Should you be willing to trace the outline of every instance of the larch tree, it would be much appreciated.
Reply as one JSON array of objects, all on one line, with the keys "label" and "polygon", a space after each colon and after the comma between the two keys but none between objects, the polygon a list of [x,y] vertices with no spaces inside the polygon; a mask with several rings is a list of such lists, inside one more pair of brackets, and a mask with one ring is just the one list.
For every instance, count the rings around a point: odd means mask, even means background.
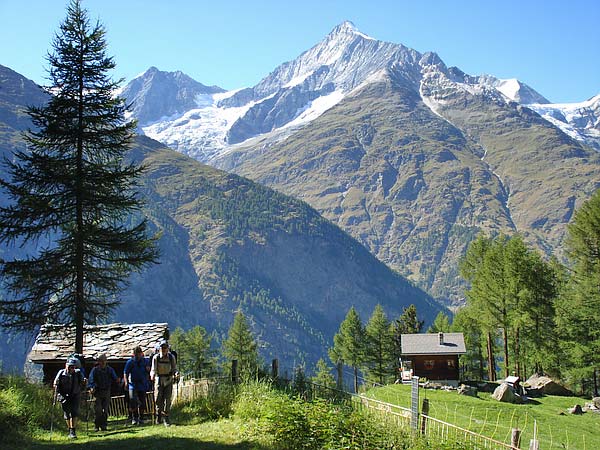
[{"label": "larch tree", "polygon": [[389,321],[381,305],[377,304],[365,328],[365,349],[364,364],[369,378],[383,385],[388,378],[393,376],[395,367],[394,362],[394,353],[392,329]]},{"label": "larch tree", "polygon": [[228,331],[228,336],[222,345],[222,355],[230,361],[237,360],[239,365],[240,374],[255,374],[259,365],[258,344],[251,330],[246,317],[240,309],[234,317],[234,321]]},{"label": "larch tree", "polygon": [[211,349],[212,338],[203,327],[198,325],[186,331],[178,326],[171,335],[170,341],[173,347],[178,353],[178,358],[177,363],[180,372],[193,375],[199,378],[206,377],[215,366],[215,358]]},{"label": "larch tree", "polygon": [[351,307],[347,314],[338,331],[334,336],[334,345],[329,351],[329,355],[332,361],[336,364],[340,362],[352,367],[354,371],[354,391],[358,393],[358,370],[364,361],[365,333],[364,327],[358,314],[355,308]]},{"label": "larch tree", "polygon": [[599,396],[598,373],[600,369],[600,209],[600,189],[577,210],[568,228],[567,251],[572,264],[572,273],[564,295],[558,307],[557,319],[561,337],[567,354],[570,355],[571,376],[580,380],[592,379],[594,395]]},{"label": "larch tree", "polygon": [[447,314],[443,312],[439,312],[432,324],[427,330],[427,333],[450,332],[452,327],[450,318]]},{"label": "larch tree", "polygon": [[394,321],[391,326],[393,341],[393,357],[396,362],[400,360],[402,352],[401,334],[416,334],[421,332],[424,325],[424,321],[418,319],[416,305],[412,304],[407,307],[404,307],[402,313],[399,318]]},{"label": "larch tree", "polygon": [[35,129],[25,134],[27,150],[16,152],[12,161],[5,161],[10,179],[0,181],[10,200],[9,204],[0,208],[0,242],[12,245],[32,244],[37,249],[22,257],[0,262],[0,270],[5,296],[0,305],[3,326],[10,328],[32,330],[47,322],[71,324],[75,327],[75,352],[83,352],[83,327],[107,316],[119,302],[117,295],[125,286],[129,275],[157,259],[156,243],[146,235],[146,221],[139,218],[141,203],[136,191],[137,180],[143,169],[124,160],[134,137],[135,123],[125,121],[125,101],[114,95],[120,82],[112,80],[109,73],[116,65],[108,55],[104,29],[98,22],[93,26],[78,0],[72,0],[67,9],[67,16],[53,40],[53,52],[48,55],[50,86],[45,89],[51,96],[46,105],[27,109]]}]

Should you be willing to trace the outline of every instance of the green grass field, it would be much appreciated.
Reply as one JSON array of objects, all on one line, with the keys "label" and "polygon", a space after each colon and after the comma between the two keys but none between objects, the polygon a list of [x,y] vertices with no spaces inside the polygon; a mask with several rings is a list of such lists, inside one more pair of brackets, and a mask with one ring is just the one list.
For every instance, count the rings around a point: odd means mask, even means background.
[{"label": "green grass field", "polygon": [[[537,435],[541,449],[562,449],[593,450],[600,449],[600,414],[589,412],[577,416],[567,413],[567,409],[577,404],[583,405],[591,400],[575,397],[546,396],[534,399],[528,404],[518,405],[501,403],[491,398],[491,394],[479,393],[477,398],[459,395],[454,391],[443,391],[419,389],[420,405],[423,398],[429,399],[430,408],[429,415],[433,417],[504,442],[509,442],[512,428],[522,429],[521,447],[527,449],[534,432],[534,423],[537,427]],[[370,389],[365,395],[382,401],[409,408],[410,404],[410,385],[390,385],[385,387]]]},{"label": "green grass field", "polygon": [[264,450],[272,448],[261,442],[263,437],[255,435],[253,431],[254,427],[248,423],[237,420],[222,420],[192,425],[174,425],[168,428],[156,425],[132,426],[128,425],[111,423],[109,432],[94,433],[92,424],[87,432],[85,424],[81,424],[77,433],[79,437],[75,440],[69,440],[64,429],[53,433],[45,432],[36,434],[34,443],[26,444],[19,448],[30,450],[52,449],[56,448],[67,449],[106,450],[120,448],[155,450]]}]

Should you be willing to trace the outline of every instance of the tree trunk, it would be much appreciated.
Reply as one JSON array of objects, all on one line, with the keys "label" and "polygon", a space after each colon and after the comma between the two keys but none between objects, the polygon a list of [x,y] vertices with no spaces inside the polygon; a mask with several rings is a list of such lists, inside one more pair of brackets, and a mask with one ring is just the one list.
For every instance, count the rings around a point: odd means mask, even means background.
[{"label": "tree trunk", "polygon": [[519,328],[517,327],[515,331],[515,352],[514,357],[515,363],[515,370],[516,376],[521,376],[520,354],[520,341]]},{"label": "tree trunk", "polygon": [[489,381],[495,381],[496,379],[495,368],[495,364],[493,350],[493,345],[491,332],[487,332],[487,345],[488,367],[488,375]]},{"label": "tree trunk", "polygon": [[504,357],[505,373],[505,377],[509,377],[509,358],[507,328],[505,327],[502,328],[503,334],[504,346]]},{"label": "tree trunk", "polygon": [[83,123],[84,89],[83,58],[83,50],[81,50],[78,75],[79,79],[78,118],[76,168],[77,172],[76,185],[76,204],[75,261],[76,278],[75,309],[74,314],[76,335],[75,336],[75,352],[83,355],[84,302],[85,304],[84,291],[84,238],[83,231],[84,227],[83,220],[83,141],[84,127]]},{"label": "tree trunk", "polygon": [[358,393],[358,370],[357,366],[354,366],[354,391],[357,395]]},{"label": "tree trunk", "polygon": [[480,380],[484,380],[484,358],[481,346],[479,343],[478,348],[479,370],[479,376]]},{"label": "tree trunk", "polygon": [[594,392],[594,397],[598,397],[599,395],[598,384],[597,371],[595,367],[593,370],[593,374]]}]

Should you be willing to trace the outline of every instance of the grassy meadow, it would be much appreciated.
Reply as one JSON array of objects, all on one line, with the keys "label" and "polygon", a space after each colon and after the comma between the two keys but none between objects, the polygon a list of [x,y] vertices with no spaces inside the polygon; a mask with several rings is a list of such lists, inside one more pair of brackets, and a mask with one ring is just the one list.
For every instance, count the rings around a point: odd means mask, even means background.
[{"label": "grassy meadow", "polygon": [[[429,399],[429,416],[504,442],[510,442],[511,428],[518,428],[522,431],[521,446],[527,449],[534,432],[534,426],[537,426],[537,436],[541,449],[564,449],[591,450],[600,449],[600,414],[587,412],[582,415],[570,415],[567,410],[577,404],[583,406],[591,400],[577,397],[545,396],[533,399],[529,403],[520,405],[499,402],[491,398],[491,394],[479,392],[477,398],[459,395],[454,391],[431,390],[419,389],[420,405],[423,398]],[[365,395],[382,401],[409,408],[411,395],[410,385],[389,385],[384,387],[369,389]]]}]

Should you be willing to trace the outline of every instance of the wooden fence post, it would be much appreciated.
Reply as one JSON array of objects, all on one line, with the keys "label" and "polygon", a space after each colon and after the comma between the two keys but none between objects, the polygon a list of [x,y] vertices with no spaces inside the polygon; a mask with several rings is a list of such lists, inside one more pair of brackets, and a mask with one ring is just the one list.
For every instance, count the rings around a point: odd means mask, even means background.
[{"label": "wooden fence post", "polygon": [[234,360],[236,359],[232,360],[232,368],[231,372],[232,376],[232,382],[235,384],[237,384],[239,380],[238,367],[238,360]]},{"label": "wooden fence post", "polygon": [[421,426],[421,434],[425,436],[426,428],[426,422],[427,418],[423,416],[428,416],[429,412],[429,399],[425,398],[424,397],[422,404],[421,413],[422,417]]},{"label": "wooden fence post", "polygon": [[511,438],[511,447],[514,449],[518,449],[520,448],[521,430],[517,429],[518,428],[514,428],[512,429]]},{"label": "wooden fence post", "polygon": [[277,380],[278,378],[278,359],[273,359],[272,362],[272,376],[273,380]]}]

